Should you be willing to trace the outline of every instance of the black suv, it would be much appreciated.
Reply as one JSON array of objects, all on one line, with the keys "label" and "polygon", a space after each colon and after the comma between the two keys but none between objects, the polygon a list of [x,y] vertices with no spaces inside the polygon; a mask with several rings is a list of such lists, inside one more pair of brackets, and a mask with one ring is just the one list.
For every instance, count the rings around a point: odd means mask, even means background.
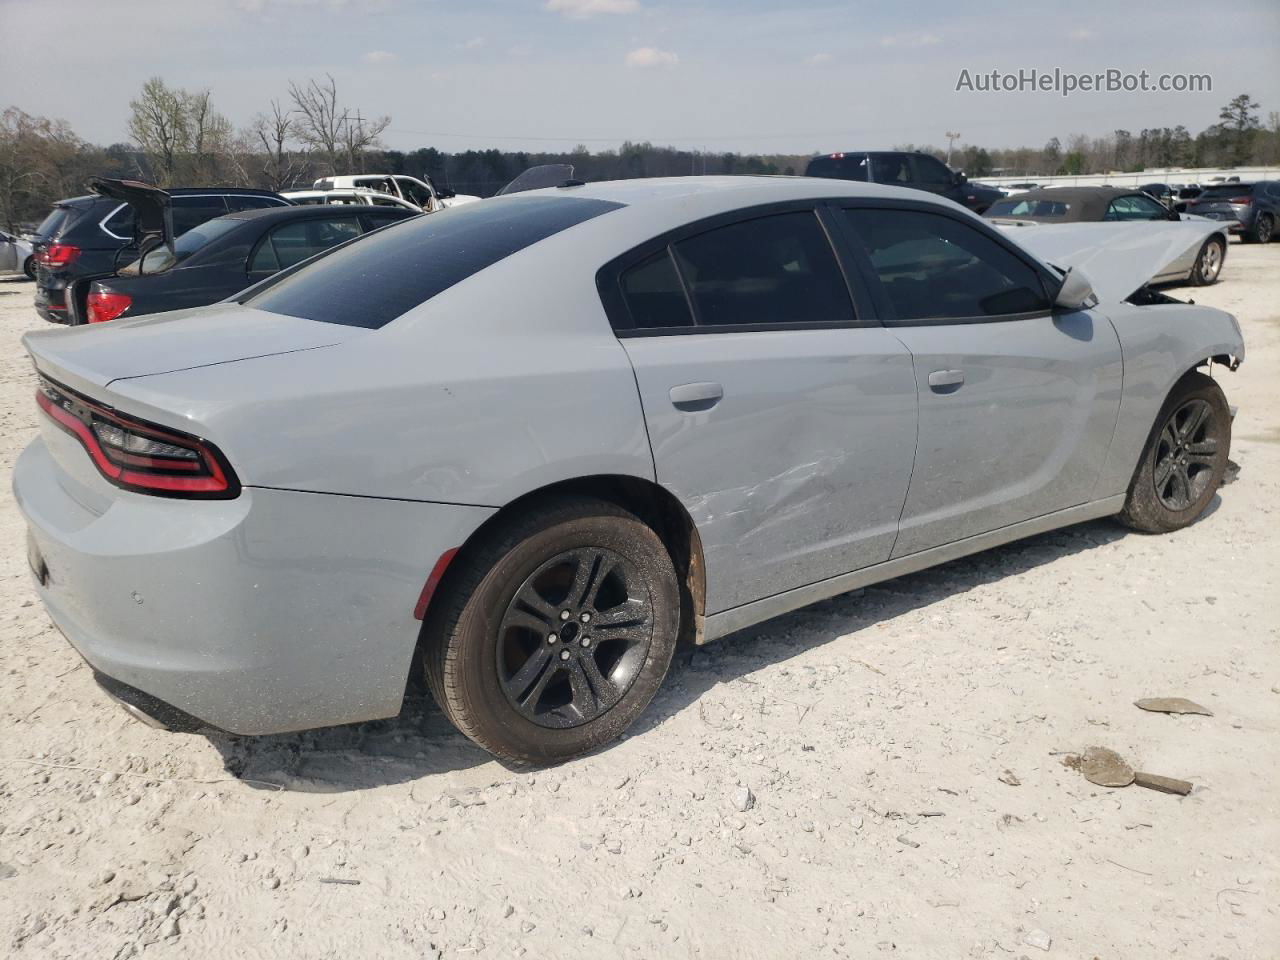
[{"label": "black suv", "polygon": [[1234,183],[1214,184],[1207,187],[1194,199],[1186,204],[1185,213],[1229,222],[1229,233],[1240,235],[1244,242],[1268,243],[1280,233],[1280,181],[1260,181],[1252,183]]},{"label": "black suv", "polygon": [[805,171],[805,176],[871,182],[923,190],[948,198],[978,213],[983,213],[994,201],[1003,197],[1005,193],[992,187],[970,182],[964,174],[952,171],[948,166],[931,155],[915,152],[873,152],[860,151],[836,153],[811,159]]},{"label": "black suv", "polygon": [[[36,287],[35,308],[43,319],[58,323],[71,322],[65,293],[76,280],[85,277],[111,275],[120,266],[135,258],[129,251],[136,251],[134,210],[121,200],[99,195],[87,195],[58,201],[37,230],[35,236]],[[219,187],[204,188],[177,188],[166,191],[171,197],[173,232],[175,236],[216,217],[241,210],[292,204],[272,191]]]}]

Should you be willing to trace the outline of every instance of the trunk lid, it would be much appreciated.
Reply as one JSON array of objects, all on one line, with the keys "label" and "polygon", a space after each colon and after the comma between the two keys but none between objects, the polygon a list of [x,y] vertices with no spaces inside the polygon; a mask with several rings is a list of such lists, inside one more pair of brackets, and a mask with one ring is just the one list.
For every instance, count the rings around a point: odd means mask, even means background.
[{"label": "trunk lid", "polygon": [[365,328],[326,323],[256,310],[233,302],[67,329],[30,332],[22,339],[38,370],[53,380],[90,395],[99,394],[114,381],[330,346],[373,332]]}]

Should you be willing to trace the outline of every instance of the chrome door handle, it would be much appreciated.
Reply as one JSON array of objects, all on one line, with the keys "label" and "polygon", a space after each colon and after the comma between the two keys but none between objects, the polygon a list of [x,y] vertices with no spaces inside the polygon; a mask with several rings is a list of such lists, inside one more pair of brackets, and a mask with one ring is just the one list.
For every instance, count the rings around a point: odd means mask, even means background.
[{"label": "chrome door handle", "polygon": [[937,370],[930,373],[928,377],[929,386],[937,392],[948,392],[948,388],[957,388],[965,382],[964,371],[956,369]]},{"label": "chrome door handle", "polygon": [[678,409],[688,412],[698,412],[708,410],[715,406],[723,397],[723,386],[715,382],[695,382],[675,386],[670,389],[669,394],[672,404]]}]

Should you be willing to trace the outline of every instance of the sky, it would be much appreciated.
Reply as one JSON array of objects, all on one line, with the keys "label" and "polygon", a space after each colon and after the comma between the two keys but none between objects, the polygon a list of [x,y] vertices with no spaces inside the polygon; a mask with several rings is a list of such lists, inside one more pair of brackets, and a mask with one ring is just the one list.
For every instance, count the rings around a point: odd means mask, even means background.
[{"label": "sky", "polygon": [[[287,93],[288,83],[333,74],[343,103],[365,116],[392,116],[384,141],[391,148],[566,150],[581,142],[593,150],[615,148],[626,139],[691,149],[799,154],[915,143],[945,145],[948,130],[984,147],[1041,146],[1051,137],[1185,124],[1194,134],[1217,120],[1218,108],[1234,95],[1249,91],[1267,113],[1280,110],[1280,0],[1232,0],[1229,11],[1203,0],[1167,0],[1142,11],[1114,0],[1049,3],[928,0],[867,3],[737,0],[671,3],[650,0],[39,0],[0,0],[0,105],[67,120],[87,140],[104,143],[127,141],[128,102],[150,75],[187,89],[210,89],[217,107],[239,125]],[[1087,73],[1107,70],[1210,74],[1212,91],[1190,93],[988,93],[955,89],[961,76],[1032,68]]]}]

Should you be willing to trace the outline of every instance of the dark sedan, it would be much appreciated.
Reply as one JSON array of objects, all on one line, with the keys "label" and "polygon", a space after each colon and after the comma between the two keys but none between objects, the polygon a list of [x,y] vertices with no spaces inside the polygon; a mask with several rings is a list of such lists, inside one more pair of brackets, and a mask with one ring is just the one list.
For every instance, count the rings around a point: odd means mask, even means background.
[{"label": "dark sedan", "polygon": [[378,228],[414,216],[410,211],[398,208],[363,206],[293,206],[285,208],[244,211],[211,220],[179,236],[172,246],[156,248],[115,275],[94,281],[87,296],[85,321],[92,323],[205,305],[220,301],[263,279],[334,246]]}]

